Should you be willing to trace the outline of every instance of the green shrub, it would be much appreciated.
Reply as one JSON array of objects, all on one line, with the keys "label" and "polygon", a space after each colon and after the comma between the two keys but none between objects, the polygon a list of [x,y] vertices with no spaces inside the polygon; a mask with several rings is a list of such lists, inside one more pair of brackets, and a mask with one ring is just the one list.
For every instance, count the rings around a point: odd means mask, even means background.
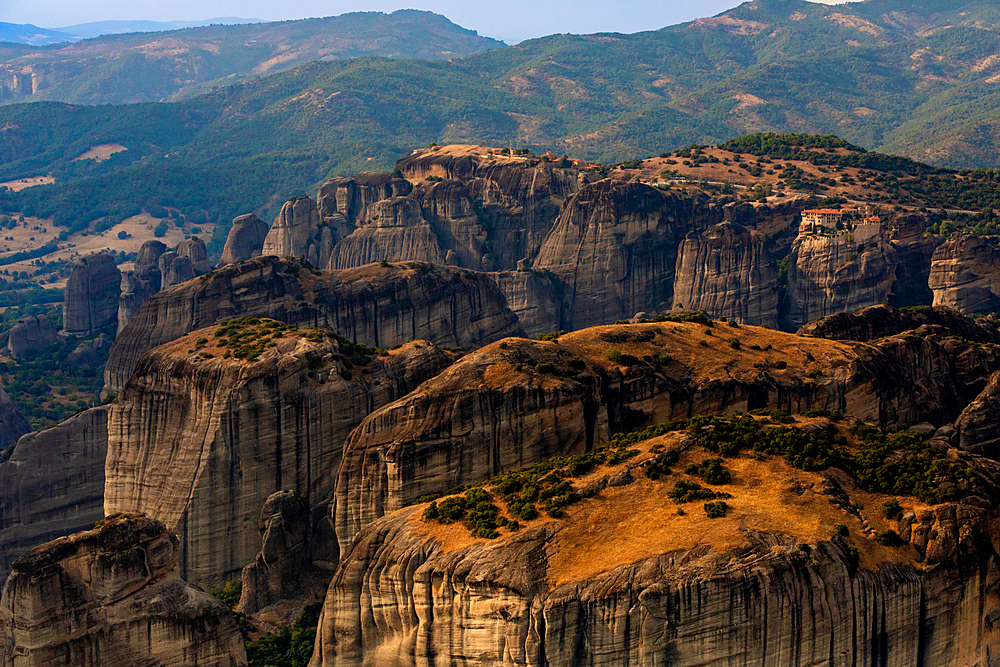
[{"label": "green shrub", "polygon": [[615,363],[619,363],[622,357],[622,353],[619,349],[612,347],[607,350],[606,355],[607,360]]},{"label": "green shrub", "polygon": [[741,346],[739,339],[735,338],[731,338],[729,341],[729,347],[735,350],[739,350]]},{"label": "green shrub", "polygon": [[778,360],[773,363],[773,366],[777,369],[786,369],[788,365],[786,361],[784,360]]},{"label": "green shrub", "polygon": [[730,483],[732,478],[730,471],[722,465],[722,460],[717,458],[707,459],[701,464],[700,476],[706,483],[717,485]]},{"label": "green shrub", "polygon": [[709,518],[721,518],[725,516],[729,507],[726,502],[722,500],[706,503],[703,506]]},{"label": "green shrub", "polygon": [[568,362],[569,367],[574,370],[581,371],[586,369],[586,364],[582,358],[578,356],[573,356],[575,357],[570,358]]},{"label": "green shrub", "polygon": [[902,508],[897,499],[893,498],[886,501],[882,504],[882,513],[885,518],[892,519],[897,516],[902,512]]},{"label": "green shrub", "polygon": [[555,366],[551,363],[540,363],[535,365],[535,372],[539,374],[554,374],[556,370]]},{"label": "green shrub", "polygon": [[849,533],[848,527],[843,524],[836,524],[834,527],[834,535],[841,537],[848,537]]},{"label": "green shrub", "polygon": [[902,539],[896,531],[889,529],[878,531],[875,538],[877,542],[885,546],[892,547],[898,547],[903,545],[904,543]]},{"label": "green shrub", "polygon": [[242,582],[239,580],[231,580],[220,588],[214,588],[210,589],[209,593],[223,602],[228,607],[233,610],[239,602],[242,591]]}]

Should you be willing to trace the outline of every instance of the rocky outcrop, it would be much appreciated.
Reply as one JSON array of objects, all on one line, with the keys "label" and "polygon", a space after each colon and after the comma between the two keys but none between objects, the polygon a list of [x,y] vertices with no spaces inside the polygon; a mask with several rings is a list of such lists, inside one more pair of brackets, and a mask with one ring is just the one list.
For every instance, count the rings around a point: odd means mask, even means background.
[{"label": "rocky outcrop", "polygon": [[892,243],[897,252],[896,282],[893,286],[889,301],[890,305],[901,308],[928,305],[933,304],[933,292],[928,285],[933,255],[937,248],[946,241],[942,237],[923,232],[931,222],[924,214],[905,213],[893,220]]},{"label": "rocky outcrop", "polygon": [[21,436],[32,431],[31,425],[6,393],[0,385],[0,450],[3,450],[15,444]]},{"label": "rocky outcrop", "polygon": [[10,356],[16,360],[30,359],[35,353],[53,347],[58,341],[57,332],[47,315],[42,314],[37,316],[29,316],[21,320],[11,328],[8,335],[7,346]]},{"label": "rocky outcrop", "polygon": [[367,210],[368,218],[364,225],[336,245],[329,260],[329,269],[346,269],[378,261],[416,261],[445,264],[446,253],[429,223],[423,218],[419,202],[414,199],[399,197],[372,203]]},{"label": "rocky outcrop", "polygon": [[901,310],[888,306],[881,305],[869,307],[855,313],[843,313],[821,318],[802,327],[797,331],[800,335],[837,340],[870,341],[911,331],[925,325],[933,325],[947,329],[956,336],[979,343],[1000,344],[1000,327],[995,319],[980,318],[976,319],[961,314],[951,308],[935,307],[918,307]]},{"label": "rocky outcrop", "polygon": [[157,292],[161,287],[161,278],[159,258],[167,250],[167,246],[160,241],[152,240],[143,243],[138,252],[135,264],[135,272],[138,278],[146,284],[153,293]]},{"label": "rocky outcrop", "polygon": [[797,327],[822,317],[845,312],[853,312],[862,308],[887,302],[895,279],[895,270],[898,259],[896,251],[882,234],[859,244],[851,232],[831,236],[801,234],[795,241],[788,263],[788,321]]},{"label": "rocky outcrop", "polygon": [[663,312],[670,309],[673,299],[672,291],[678,246],[687,233],[698,228],[699,216],[694,211],[696,200],[681,199],[639,183],[619,183],[606,180],[584,187],[567,201],[559,219],[544,241],[533,267],[553,272],[566,287],[567,319],[562,328],[571,330],[626,319],[641,311]]},{"label": "rocky outcrop", "polygon": [[565,318],[564,287],[555,275],[541,270],[529,270],[525,266],[524,270],[495,272],[489,274],[498,285],[505,297],[510,308],[517,316],[527,335],[533,338],[546,333],[559,331]]},{"label": "rocky outcrop", "polygon": [[673,295],[673,309],[678,310],[699,311],[716,318],[723,317],[743,323],[776,327],[778,322],[779,293],[777,264],[773,252],[773,245],[767,237],[739,225],[727,222],[712,227],[699,235],[692,232],[680,245],[675,273]]},{"label": "rocky outcrop", "polygon": [[6,578],[15,559],[25,552],[50,540],[87,529],[103,517],[104,469],[107,450],[107,427],[108,405],[87,410],[47,430],[22,436],[7,463],[0,463],[0,579]]},{"label": "rocky outcrop", "polygon": [[[291,327],[272,339],[265,325],[247,325],[247,337],[274,342],[255,361],[223,357],[228,350],[217,341],[238,335],[231,330],[216,337],[217,328],[199,330],[145,355],[111,407],[108,423],[109,434],[104,505],[106,513],[140,512],[159,517],[180,539],[183,554],[180,565],[184,578],[195,583],[220,583],[233,578],[259,554],[258,514],[270,495],[283,489],[295,492],[313,509],[333,493],[345,438],[369,412],[398,399],[451,363],[451,356],[427,342],[411,343],[384,356],[369,357],[349,351],[347,342],[311,335],[309,341]],[[332,529],[318,526],[319,539],[332,539]]]},{"label": "rocky outcrop", "polygon": [[85,337],[97,335],[103,329],[110,326],[117,326],[118,320],[117,310],[120,293],[121,274],[117,267],[114,259],[108,253],[98,253],[84,258],[77,261],[67,282],[63,311],[63,320],[64,330],[69,334]]},{"label": "rocky outcrop", "polygon": [[[121,292],[119,299],[118,316],[118,334],[123,331],[132,317],[147,300],[155,293],[152,285],[148,284],[139,277],[137,271],[122,271]],[[159,285],[160,279],[158,270],[153,284]]]},{"label": "rocky outcrop", "polygon": [[271,227],[265,239],[261,255],[268,256],[305,258],[315,266],[322,266],[321,255],[329,252],[332,248],[333,239],[330,235],[325,243],[320,229],[321,219],[315,202],[311,197],[305,195],[288,200],[283,206]]},{"label": "rocky outcrop", "polygon": [[110,663],[156,667],[208,666],[235,667],[247,664],[245,650],[233,616],[221,602],[178,578],[179,543],[160,522],[142,517],[119,516],[106,519],[101,527],[48,543],[17,560],[0,599],[0,664],[5,666],[96,667]]},{"label": "rocky outcrop", "polygon": [[368,207],[380,201],[396,197],[406,197],[412,192],[412,186],[408,181],[388,174],[369,172],[360,172],[352,178],[337,177],[323,184],[318,192],[317,203],[321,218],[342,233],[334,239],[334,244],[349,233],[359,222],[369,218]]},{"label": "rocky outcrop", "polygon": [[177,256],[185,258],[189,260],[196,275],[200,275],[208,272],[211,268],[208,261],[208,255],[205,243],[197,235],[180,242],[176,249]]},{"label": "rocky outcrop", "polygon": [[196,275],[194,267],[190,258],[186,256],[182,256],[176,251],[167,251],[162,254],[159,259],[159,265],[161,277],[161,289],[166,289],[174,285],[192,280]]},{"label": "rocky outcrop", "polygon": [[964,313],[994,312],[1000,309],[1000,250],[997,237],[977,237],[956,232],[934,251],[928,284],[934,295],[932,303],[936,306],[947,306]]},{"label": "rocky outcrop", "polygon": [[105,394],[117,393],[131,374],[141,356],[154,347],[221,320],[242,315],[266,317],[291,324],[329,328],[360,344],[384,348],[418,339],[426,339],[437,345],[474,348],[510,335],[523,335],[523,331],[495,283],[485,275],[454,269],[421,265],[374,265],[338,272],[314,272],[297,262],[271,257],[262,257],[212,272],[207,278],[191,281],[159,293],[145,304],[114,343],[105,371]]},{"label": "rocky outcrop", "polygon": [[995,373],[981,394],[965,408],[955,423],[955,435],[958,445],[964,450],[1000,461],[1000,373]]},{"label": "rocky outcrop", "polygon": [[[739,537],[729,546],[712,546],[712,536],[684,549],[669,545],[675,537],[663,540],[663,553],[634,560],[632,545],[650,538],[636,533],[622,554],[601,551],[569,526],[552,521],[492,543],[477,539],[449,546],[419,530],[417,514],[406,510],[380,520],[361,533],[331,583],[320,620],[312,667],[376,665],[420,665],[437,660],[512,665],[763,665],[866,665],[871,667],[987,664],[999,647],[990,627],[998,609],[994,591],[999,562],[989,523],[995,517],[977,504],[943,505],[922,511],[903,551],[921,561],[921,571],[882,551],[859,572],[845,541],[796,545],[795,537],[733,527]],[[624,517],[648,526],[637,508],[617,495],[615,516],[600,513],[620,530],[635,530]],[[592,549],[606,555],[600,563],[582,565]],[[568,560],[587,574],[565,573]],[[655,522],[669,533],[670,518]]]},{"label": "rocky outcrop", "polygon": [[262,543],[261,550],[254,562],[243,568],[241,597],[236,609],[239,613],[252,614],[264,607],[283,599],[293,598],[301,590],[303,573],[309,566],[309,537],[311,530],[309,505],[292,491],[281,491],[269,496],[261,511],[258,527]]},{"label": "rocky outcrop", "polygon": [[246,260],[260,255],[268,232],[268,226],[253,214],[236,217],[233,221],[233,225],[230,231],[217,269]]}]

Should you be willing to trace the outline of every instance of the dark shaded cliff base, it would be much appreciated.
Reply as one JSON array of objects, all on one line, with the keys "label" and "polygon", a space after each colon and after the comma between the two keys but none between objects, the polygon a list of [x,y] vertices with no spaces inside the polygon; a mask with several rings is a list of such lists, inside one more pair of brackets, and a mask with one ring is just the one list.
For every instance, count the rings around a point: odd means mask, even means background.
[{"label": "dark shaded cliff base", "polygon": [[[742,453],[712,433],[732,420],[695,420],[686,431],[617,439],[609,452],[626,460],[585,469],[585,456],[498,477],[460,496],[479,499],[450,521],[442,516],[459,496],[451,496],[402,510],[378,520],[360,533],[332,582],[321,617],[314,665],[390,664],[420,664],[429,654],[521,664],[623,664],[644,660],[696,665],[708,660],[751,666],[784,654],[792,666],[844,660],[870,665],[950,665],[981,661],[997,648],[990,627],[998,608],[990,593],[997,580],[996,517],[990,503],[997,493],[998,463],[950,450],[946,442],[911,434],[890,437],[826,418],[790,418],[774,412],[781,426],[762,416],[747,432],[775,430],[788,435],[770,439],[770,447],[799,439],[810,444],[767,455],[761,436],[746,438]],[[854,469],[854,463],[880,448],[903,465],[920,451],[934,460],[952,462],[955,479],[977,480],[955,486],[952,503],[932,505],[911,496],[877,491],[892,483],[930,499],[919,475],[879,479],[892,466],[878,460]],[[525,498],[561,484],[569,486],[566,505],[526,520]],[[850,471],[830,467],[811,472],[810,457],[839,448]],[[495,538],[476,537],[472,532],[489,524],[492,514]]]}]

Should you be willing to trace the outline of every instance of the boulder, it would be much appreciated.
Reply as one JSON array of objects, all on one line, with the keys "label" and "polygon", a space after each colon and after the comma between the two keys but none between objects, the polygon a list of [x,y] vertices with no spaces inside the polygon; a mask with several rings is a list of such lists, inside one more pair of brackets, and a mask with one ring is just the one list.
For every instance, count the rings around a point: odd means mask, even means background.
[{"label": "boulder", "polygon": [[964,313],[994,312],[1000,309],[1000,237],[980,237],[956,232],[933,252],[928,284],[933,293],[933,305],[953,308]]},{"label": "boulder", "polygon": [[55,345],[58,341],[57,332],[47,315],[42,315],[26,317],[12,327],[10,331],[7,344],[11,357],[17,360],[30,359],[32,355],[39,351],[45,350]]}]

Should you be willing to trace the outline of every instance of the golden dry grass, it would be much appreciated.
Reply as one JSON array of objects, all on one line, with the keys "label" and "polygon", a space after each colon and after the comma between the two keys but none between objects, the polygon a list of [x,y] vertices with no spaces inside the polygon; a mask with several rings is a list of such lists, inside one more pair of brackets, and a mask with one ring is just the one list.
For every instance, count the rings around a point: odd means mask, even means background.
[{"label": "golden dry grass", "polygon": [[31,177],[0,183],[0,187],[6,187],[14,192],[19,192],[27,188],[56,183],[55,178],[48,176],[39,176],[37,177]]},{"label": "golden dry grass", "polygon": [[[825,479],[820,474],[794,469],[779,458],[744,455],[723,462],[733,475],[733,483],[706,487],[731,494],[727,516],[711,520],[703,508],[704,500],[678,505],[666,495],[677,480],[691,477],[681,474],[685,466],[717,455],[697,447],[684,451],[671,476],[652,481],[636,470],[636,482],[624,487],[606,488],[595,497],[565,508],[563,517],[557,520],[544,516],[520,525],[522,530],[553,521],[561,527],[547,545],[549,588],[590,578],[617,567],[676,551],[687,551],[704,544],[723,554],[746,543],[747,530],[777,535],[810,545],[831,539],[837,524],[847,525],[851,542],[859,548],[862,568],[873,570],[885,562],[916,564],[914,547],[888,548],[865,536],[861,520],[832,503],[830,497],[820,492]],[[461,523],[443,525],[421,519],[423,504],[410,516],[410,530],[438,543],[444,552],[451,552],[474,544],[501,545],[510,537],[506,530],[497,540],[475,539]],[[844,488],[874,531],[896,527],[881,516],[881,506],[890,497],[861,491],[848,483]],[[682,434],[672,433],[639,444],[640,456],[617,466],[602,466],[586,477],[574,479],[574,487],[581,488],[597,477],[616,474],[627,466],[650,457],[649,449],[655,445],[677,447]],[[913,498],[900,498],[901,505],[918,513],[928,507]]]},{"label": "golden dry grass", "polygon": [[95,162],[101,162],[106,160],[116,153],[123,152],[128,150],[125,146],[115,143],[96,145],[87,151],[74,159],[74,161],[91,160]]}]

